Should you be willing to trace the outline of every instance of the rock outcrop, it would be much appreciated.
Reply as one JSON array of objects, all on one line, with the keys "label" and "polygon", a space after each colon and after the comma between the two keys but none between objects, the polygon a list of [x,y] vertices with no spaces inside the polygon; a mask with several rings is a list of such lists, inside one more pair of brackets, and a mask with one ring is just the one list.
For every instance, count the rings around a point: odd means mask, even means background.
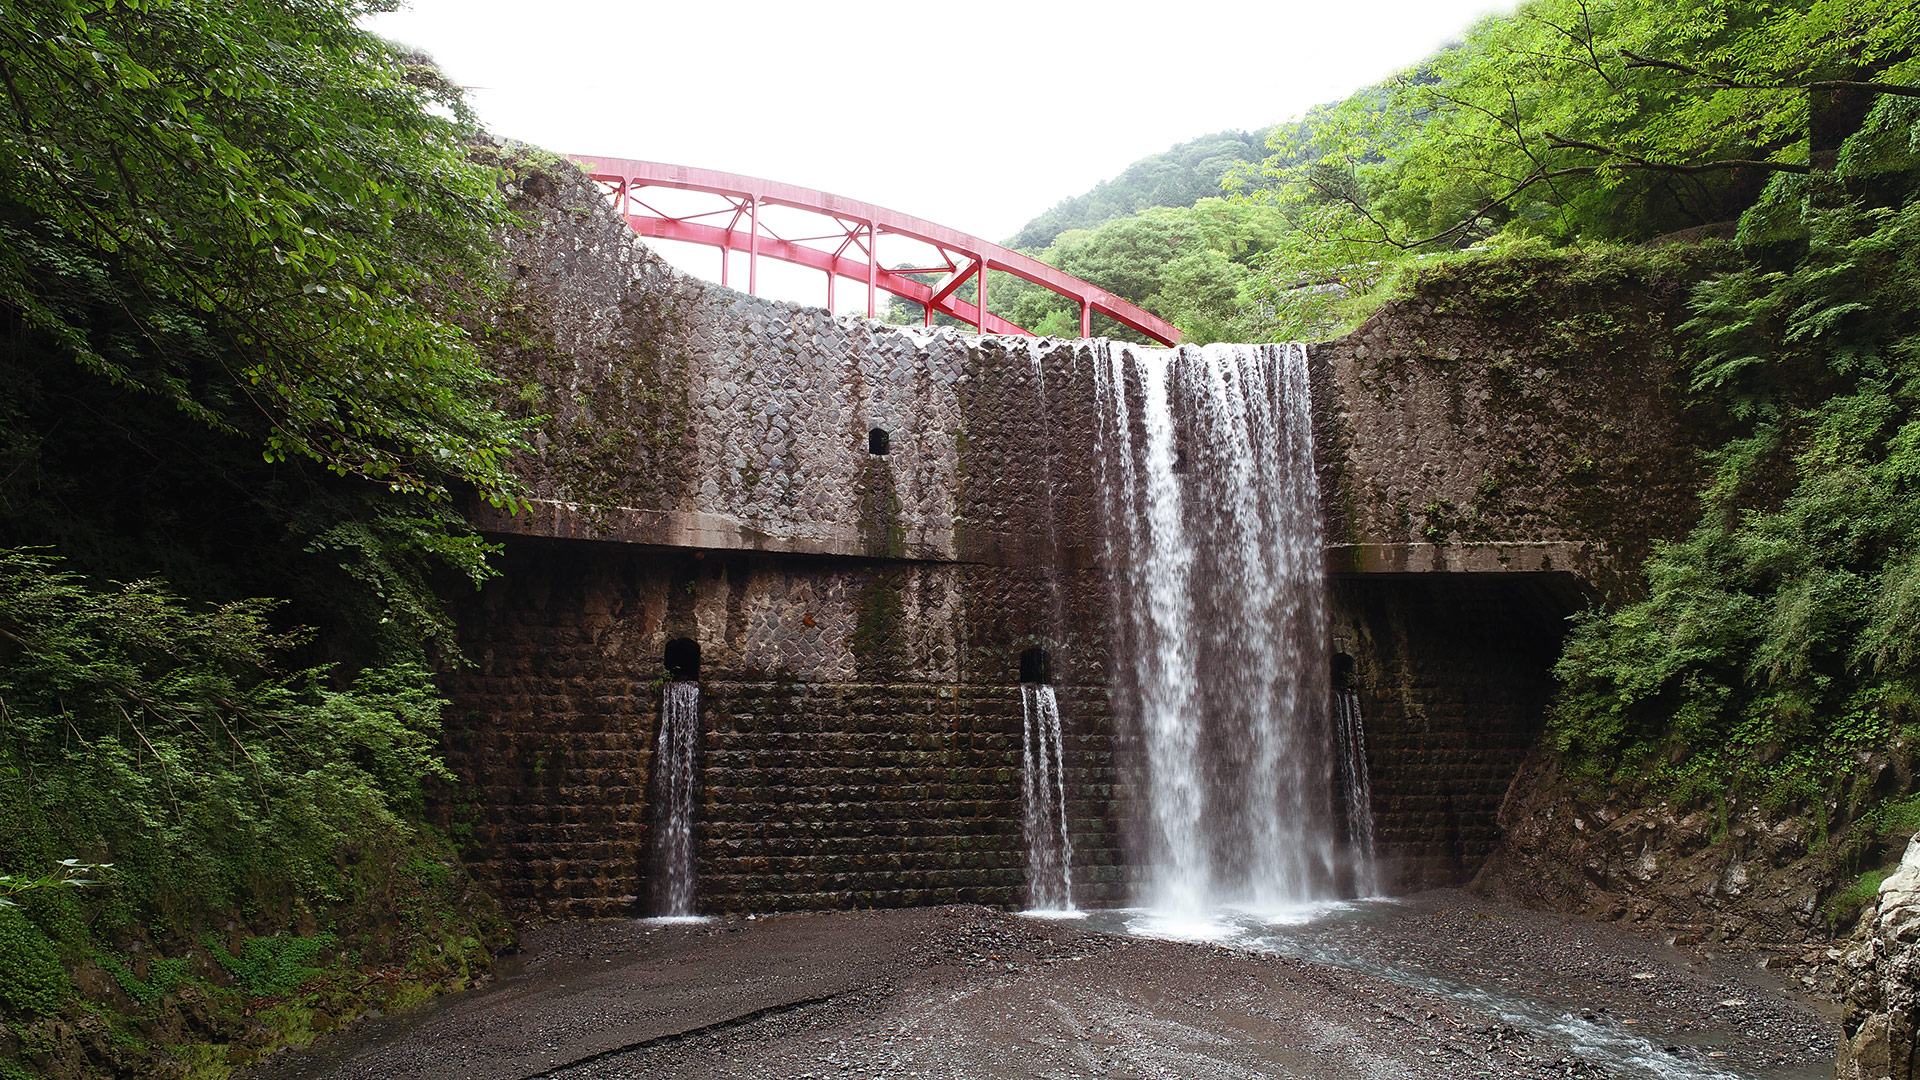
[{"label": "rock outcrop", "polygon": [[1909,1080],[1920,1075],[1920,1054],[1916,1054],[1916,1027],[1920,1025],[1920,836],[1911,841],[1897,870],[1882,881],[1875,904],[1862,914],[1852,945],[1842,957],[1840,982],[1845,996],[1844,1035],[1836,1068],[1837,1080]]},{"label": "rock outcrop", "polygon": [[1706,810],[1642,804],[1636,797],[1585,789],[1562,779],[1555,755],[1537,750],[1517,776],[1498,815],[1503,838],[1472,884],[1475,892],[1539,908],[1563,910],[1606,920],[1628,920],[1683,929],[1706,939],[1734,939],[1762,945],[1796,945],[1824,937],[1819,904],[1834,878],[1831,851],[1815,851],[1811,829],[1803,816],[1769,814],[1758,806],[1730,806],[1725,820]]}]

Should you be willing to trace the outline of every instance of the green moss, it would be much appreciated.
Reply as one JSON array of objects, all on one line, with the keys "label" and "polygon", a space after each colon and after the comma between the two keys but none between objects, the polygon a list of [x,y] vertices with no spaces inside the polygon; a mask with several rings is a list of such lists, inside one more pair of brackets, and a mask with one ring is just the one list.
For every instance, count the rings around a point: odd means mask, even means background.
[{"label": "green moss", "polygon": [[[14,938],[40,932],[18,909],[0,909],[0,1011],[11,1016],[20,1051],[32,1060],[82,1061],[81,1069],[53,1075],[156,1075],[221,1077],[279,1046],[303,1044],[372,1007],[386,1009],[469,986],[490,968],[492,949],[508,945],[511,933],[491,901],[465,878],[449,844],[430,828],[411,838],[360,852],[343,871],[334,904],[295,912],[225,913],[239,927],[225,933],[167,945],[171,956],[147,951],[144,962],[103,944],[97,935],[75,954],[96,964],[124,991],[87,998],[70,988],[55,945],[42,934],[39,948],[20,946]],[[160,1047],[146,1041],[153,1031],[194,1030],[208,1045]],[[83,1009],[105,1023],[105,1042],[77,1043],[75,1019]],[[90,908],[109,903],[114,887],[80,893]],[[151,919],[135,936],[158,948],[146,934],[167,930]],[[298,924],[320,927],[303,935],[272,931]],[[12,999],[33,992],[29,1009]],[[16,968],[37,959],[24,977]],[[216,971],[209,980],[194,972]]]},{"label": "green moss", "polygon": [[889,558],[904,557],[906,545],[902,508],[890,469],[884,457],[872,457],[864,469],[860,528],[868,553]]},{"label": "green moss", "polygon": [[[649,505],[649,497],[671,493],[685,471],[677,453],[689,431],[691,411],[687,399],[690,374],[687,363],[664,351],[682,329],[680,314],[671,306],[642,296],[622,305],[619,315],[631,323],[630,350],[614,368],[582,379],[577,358],[557,343],[552,328],[560,315],[521,293],[489,309],[487,322],[468,327],[483,343],[492,367],[503,378],[500,406],[517,419],[536,419],[546,442],[530,472],[561,497],[583,506],[590,517],[621,507]],[[579,179],[578,167],[563,159],[517,151],[495,155],[527,198],[540,198]],[[590,204],[567,207],[581,221],[592,215]]]},{"label": "green moss", "polygon": [[890,572],[874,572],[855,600],[856,625],[847,641],[862,677],[877,677],[892,673],[900,628],[904,619],[904,603],[900,593],[900,584]]},{"label": "green moss", "polygon": [[185,1068],[185,1080],[226,1080],[234,1073],[235,1068],[229,1059],[231,1047],[226,1044],[175,1044],[165,1047],[166,1053]]},{"label": "green moss", "polygon": [[242,988],[255,995],[276,996],[291,993],[307,981],[320,975],[325,969],[312,963],[315,959],[333,947],[337,939],[333,933],[321,933],[308,938],[294,935],[249,938],[242,942],[237,956],[212,937],[202,942],[216,962],[231,975]]},{"label": "green moss", "polygon": [[1876,899],[1879,887],[1891,871],[1887,868],[1865,872],[1853,882],[1830,898],[1822,908],[1830,928],[1837,931],[1853,924],[1866,905]]},{"label": "green moss", "polygon": [[40,1016],[57,1014],[71,997],[72,985],[53,942],[17,907],[0,908],[0,1003],[17,1016]]}]

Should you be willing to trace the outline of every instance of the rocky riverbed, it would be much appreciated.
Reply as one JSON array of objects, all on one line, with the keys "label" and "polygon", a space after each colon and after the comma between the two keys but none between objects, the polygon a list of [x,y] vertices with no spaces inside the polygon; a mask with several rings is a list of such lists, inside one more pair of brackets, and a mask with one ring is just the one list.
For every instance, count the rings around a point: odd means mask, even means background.
[{"label": "rocky riverbed", "polygon": [[408,1014],[374,1018],[323,1045],[284,1055],[251,1073],[248,1080],[725,1078],[1238,1077],[1823,1077],[1831,1074],[1838,1029],[1833,1009],[1783,986],[1755,954],[1671,947],[1662,936],[1494,904],[1449,890],[1335,911],[1286,926],[1235,924],[1213,941],[1158,940],[1120,931],[1140,917],[1106,912],[1085,920],[1044,920],[971,906],[668,923],[627,920],[564,924],[528,934],[523,953],[494,985]]}]

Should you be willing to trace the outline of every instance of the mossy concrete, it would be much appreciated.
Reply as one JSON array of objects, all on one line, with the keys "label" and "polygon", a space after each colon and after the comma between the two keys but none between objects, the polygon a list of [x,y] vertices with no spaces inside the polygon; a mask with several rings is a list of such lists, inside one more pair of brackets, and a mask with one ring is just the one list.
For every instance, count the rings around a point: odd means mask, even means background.
[{"label": "mossy concrete", "polygon": [[[579,172],[552,162],[521,167],[515,191],[523,225],[507,237],[513,289],[494,321],[506,404],[541,421],[532,450],[516,462],[534,496],[521,513],[482,512],[482,528],[507,543],[504,578],[463,603],[463,635],[476,667],[453,675],[452,757],[476,806],[479,872],[523,917],[624,912],[643,902],[649,825],[645,794],[666,640],[694,637],[711,687],[703,724],[710,772],[701,839],[702,905],[713,909],[1020,899],[1018,652],[1037,645],[1052,653],[1074,756],[1069,780],[1087,899],[1123,896],[1131,793],[1142,773],[1129,703],[1114,700],[1113,579],[1100,490],[1098,343],[920,332],[749,296],[677,273],[641,245]],[[1709,419],[1688,408],[1671,339],[1691,270],[1681,262],[1555,258],[1440,267],[1347,339],[1311,347],[1315,427],[1337,637],[1366,678],[1381,834],[1406,883],[1464,881],[1493,843],[1499,798],[1542,721],[1559,617],[1593,596],[1624,594],[1645,551],[1691,522]],[[1470,633],[1432,588],[1475,598]],[[868,453],[871,428],[889,432],[889,453]],[[1176,441],[1198,429],[1175,409]],[[1140,417],[1139,386],[1118,386]]]}]

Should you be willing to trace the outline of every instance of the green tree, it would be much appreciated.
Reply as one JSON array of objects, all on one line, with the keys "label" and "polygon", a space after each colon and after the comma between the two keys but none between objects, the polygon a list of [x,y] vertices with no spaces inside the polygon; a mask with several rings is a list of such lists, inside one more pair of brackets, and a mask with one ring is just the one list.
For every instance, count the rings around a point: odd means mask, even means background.
[{"label": "green tree", "polygon": [[460,95],[426,63],[357,28],[358,17],[387,5],[349,0],[212,4],[199,0],[20,0],[0,23],[0,315],[10,331],[0,362],[0,544],[56,544],[84,572],[125,580],[162,574],[197,597],[226,602],[266,594],[301,600],[299,617],[341,624],[375,648],[451,640],[428,581],[439,565],[484,578],[486,551],[450,499],[466,492],[503,505],[519,497],[505,461],[521,432],[492,404],[492,378],[466,326],[492,291],[495,232],[506,222],[495,169],[472,161],[473,130]]},{"label": "green tree", "polygon": [[[1264,173],[1303,238],[1294,255],[1269,266],[1273,277],[1327,277],[1340,269],[1532,236],[1554,243],[1641,240],[1679,230],[1732,222],[1757,201],[1773,176],[1808,174],[1814,112],[1846,128],[1876,95],[1911,96],[1920,58],[1920,10],[1865,0],[1792,0],[1768,4],[1697,0],[1534,0],[1514,14],[1484,19],[1454,45],[1383,84],[1316,112],[1295,134],[1280,133]],[[1369,285],[1387,275],[1360,273]]]},{"label": "green tree", "polygon": [[[1247,331],[1238,318],[1245,305],[1244,291],[1254,277],[1250,264],[1285,238],[1289,227],[1280,212],[1271,206],[1210,196],[1185,207],[1157,207],[1089,229],[1065,231],[1035,257],[1161,316],[1181,328],[1184,340],[1197,343],[1235,338]],[[996,276],[989,284],[989,296],[996,309],[1017,324],[1043,335],[1078,336],[1079,312],[1071,301],[1024,281]],[[1096,321],[1095,334],[1133,341],[1139,335],[1101,316]]]},{"label": "green tree", "polygon": [[[25,888],[1,927],[34,983],[0,1004],[21,1045],[48,1046],[105,1074],[153,1075],[138,1029],[116,1019],[125,1002],[42,961],[108,970],[142,1009],[159,1007],[190,975],[252,962],[199,942],[208,925],[282,934],[305,920],[338,926],[338,963],[464,973],[482,905],[454,894],[444,842],[421,822],[421,782],[446,775],[436,752],[440,698],[427,661],[455,657],[435,579],[483,579],[489,550],[461,515],[468,499],[511,504],[522,496],[506,464],[522,433],[493,403],[496,382],[469,327],[483,327],[505,213],[497,171],[473,158],[475,132],[458,93],[426,63],[359,29],[356,20],[384,5],[353,0],[9,0],[0,16],[0,629],[0,875],[4,892],[66,858],[114,864],[106,889]],[[230,986],[209,984],[194,1030],[259,1041],[238,973]],[[70,989],[109,1020],[113,1036],[80,1047],[55,1011],[75,1008]],[[334,1004],[363,1009],[380,987],[341,979]],[[139,961],[107,955],[131,936],[165,952]],[[452,934],[416,951],[422,933]]]},{"label": "green tree", "polygon": [[502,461],[515,444],[512,427],[490,406],[486,369],[452,316],[481,297],[501,205],[493,172],[467,160],[471,136],[459,94],[427,66],[355,26],[356,17],[392,5],[354,0],[212,4],[198,0],[13,0],[0,26],[0,303],[19,327],[113,384],[160,397],[203,424],[257,438],[269,460],[299,457],[403,491],[443,497],[456,481],[502,503],[517,490]]},{"label": "green tree", "polygon": [[1885,746],[1920,723],[1920,249],[1920,99],[1885,95],[1840,155],[1835,173],[1813,177],[1797,204],[1806,254],[1784,270],[1764,260],[1701,284],[1694,299],[1695,318],[1683,329],[1696,359],[1693,392],[1726,408],[1741,430],[1715,454],[1701,520],[1690,536],[1659,551],[1647,566],[1649,595],[1619,611],[1590,614],[1578,625],[1558,670],[1565,684],[1554,727],[1561,745],[1591,769],[1658,775],[1687,794],[1716,797],[1736,790],[1818,808],[1857,767],[1857,751]]},{"label": "green tree", "polygon": [[1042,249],[1052,244],[1065,231],[1096,228],[1109,221],[1131,216],[1155,207],[1187,207],[1204,198],[1219,196],[1224,179],[1261,162],[1269,131],[1254,132],[1223,132],[1198,138],[1129,164],[1118,176],[1102,181],[1086,193],[1063,200],[1025,225],[1005,243],[1020,250]]}]

